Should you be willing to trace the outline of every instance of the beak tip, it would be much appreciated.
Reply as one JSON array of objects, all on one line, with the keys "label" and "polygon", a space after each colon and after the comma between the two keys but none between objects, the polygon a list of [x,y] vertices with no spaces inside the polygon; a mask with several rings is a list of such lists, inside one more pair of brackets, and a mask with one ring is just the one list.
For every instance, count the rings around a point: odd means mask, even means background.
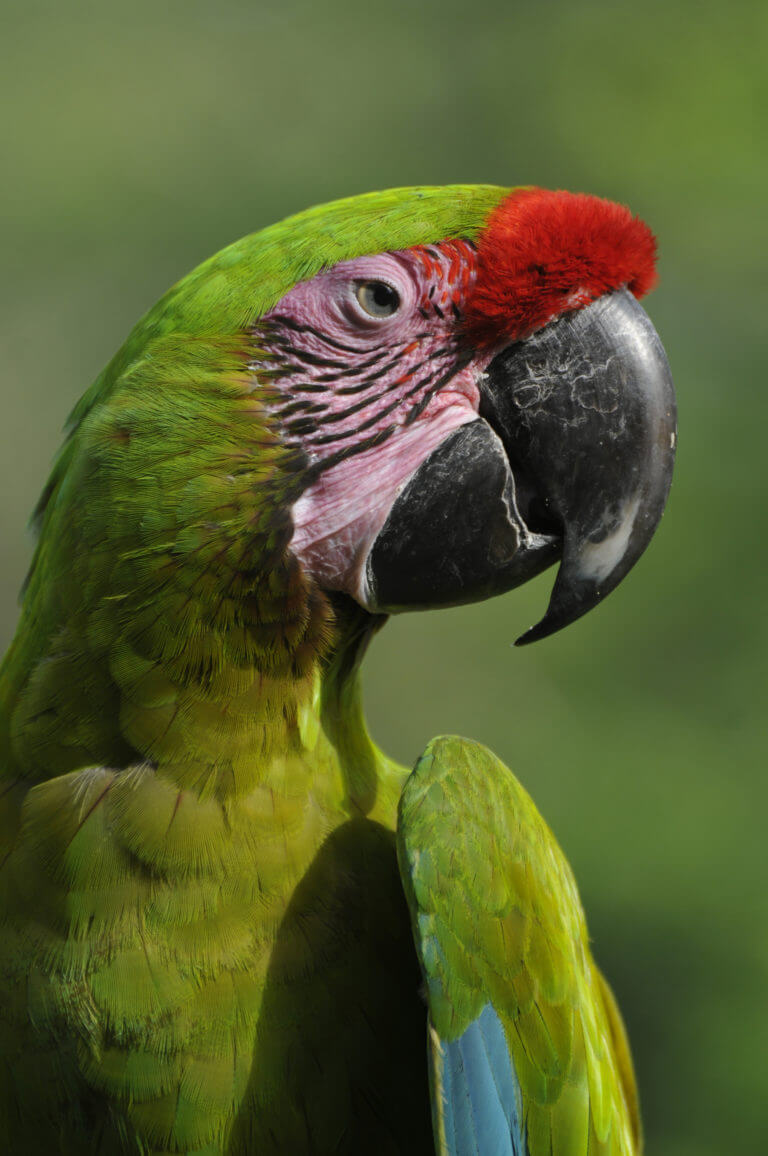
[{"label": "beak tip", "polygon": [[515,647],[521,647],[526,646],[547,636],[557,629],[557,627],[550,629],[547,623],[547,615],[540,622],[532,626],[516,639],[514,643]]},{"label": "beak tip", "polygon": [[597,584],[593,581],[586,581],[574,578],[568,566],[561,566],[552,593],[547,611],[541,620],[526,631],[516,640],[515,645],[523,646],[549,637],[580,618],[600,602],[603,598],[619,581]]}]

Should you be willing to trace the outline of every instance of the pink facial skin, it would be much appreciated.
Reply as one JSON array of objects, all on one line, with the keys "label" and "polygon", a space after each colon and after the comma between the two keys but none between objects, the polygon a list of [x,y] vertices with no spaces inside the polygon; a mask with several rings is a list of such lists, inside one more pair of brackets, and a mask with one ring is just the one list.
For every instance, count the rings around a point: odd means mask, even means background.
[{"label": "pink facial skin", "polygon": [[[457,335],[462,306],[475,277],[475,252],[467,241],[449,241],[439,245],[365,257],[340,264],[293,288],[259,323],[258,335],[264,354],[252,365],[256,375],[265,369],[283,398],[273,407],[286,440],[302,448],[317,475],[293,507],[294,533],[290,548],[324,589],[345,591],[366,606],[365,559],[396,498],[414,471],[454,429],[477,418],[479,401],[478,382],[493,353],[478,356],[462,346]],[[395,311],[390,316],[372,316],[365,307],[367,284],[381,281],[396,292]]]}]

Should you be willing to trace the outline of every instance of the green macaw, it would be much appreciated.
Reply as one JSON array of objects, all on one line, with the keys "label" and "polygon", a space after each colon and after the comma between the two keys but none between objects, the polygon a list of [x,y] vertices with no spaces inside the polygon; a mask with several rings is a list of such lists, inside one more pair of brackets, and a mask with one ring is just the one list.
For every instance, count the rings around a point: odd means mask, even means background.
[{"label": "green macaw", "polygon": [[619,1013],[592,959],[574,878],[554,838],[514,775],[483,747],[455,736],[434,739],[409,773],[375,748],[362,721],[358,669],[368,641],[390,612],[485,599],[561,561],[547,616],[523,640],[544,636],[584,613],[617,584],[649,542],[667,497],[674,445],[674,400],[665,354],[637,299],[653,282],[654,238],[626,209],[594,197],[529,188],[461,186],[376,192],[312,209],[231,245],[187,276],[146,315],[79,404],[35,518],[39,534],[17,634],[0,672],[0,1152],[14,1156],[397,1154],[435,1151],[442,1156],[630,1156],[641,1147],[632,1065]]}]

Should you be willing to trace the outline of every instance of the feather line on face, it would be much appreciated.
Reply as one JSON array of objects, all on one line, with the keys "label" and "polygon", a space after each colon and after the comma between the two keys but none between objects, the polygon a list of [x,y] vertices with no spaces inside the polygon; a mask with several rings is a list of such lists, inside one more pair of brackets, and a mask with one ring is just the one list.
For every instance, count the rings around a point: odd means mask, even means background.
[{"label": "feather line on face", "polygon": [[[285,440],[305,453],[311,482],[293,508],[294,532],[291,549],[321,585],[362,597],[362,564],[398,493],[425,458],[456,428],[476,418],[479,401],[477,381],[484,366],[462,348],[459,327],[462,304],[475,278],[475,252],[471,243],[460,240],[345,262],[292,289],[259,324],[256,331],[260,352],[251,367],[256,379],[268,380],[277,397],[271,406]],[[373,286],[385,287],[380,296],[395,307],[387,316],[370,316],[360,302]]]}]

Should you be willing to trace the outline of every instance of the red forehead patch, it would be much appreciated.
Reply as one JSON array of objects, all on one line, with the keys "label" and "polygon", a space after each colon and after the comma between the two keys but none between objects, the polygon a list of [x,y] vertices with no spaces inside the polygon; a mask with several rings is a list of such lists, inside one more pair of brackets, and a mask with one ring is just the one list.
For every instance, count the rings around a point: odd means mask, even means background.
[{"label": "red forehead patch", "polygon": [[513,192],[492,213],[478,243],[478,277],[465,305],[466,327],[474,340],[494,344],[502,338],[523,338],[563,313],[580,307],[607,292],[625,286],[639,299],[655,284],[656,241],[650,229],[624,206],[594,196],[533,188]]}]

